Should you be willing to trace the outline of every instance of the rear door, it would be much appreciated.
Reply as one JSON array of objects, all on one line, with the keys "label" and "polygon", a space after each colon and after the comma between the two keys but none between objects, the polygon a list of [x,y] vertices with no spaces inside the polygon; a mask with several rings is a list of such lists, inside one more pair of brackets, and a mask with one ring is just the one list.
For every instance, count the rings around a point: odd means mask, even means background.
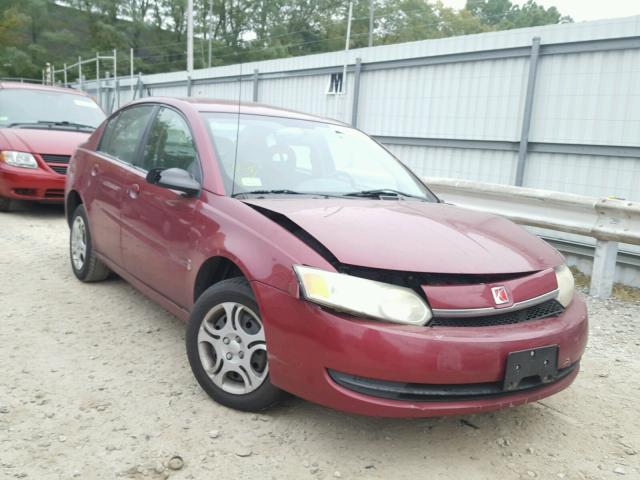
[{"label": "rear door", "polygon": [[201,182],[201,168],[192,134],[187,122],[179,112],[169,107],[160,107],[147,134],[136,163],[138,170],[129,172],[122,210],[122,242],[123,260],[129,272],[137,278],[181,307],[188,308],[192,302],[189,278],[192,266],[191,257],[193,246],[199,237],[199,232],[193,221],[199,200],[195,197],[186,197],[182,193],[147,183],[145,174],[153,168],[180,168],[189,172],[195,178]]},{"label": "rear door", "polygon": [[93,195],[90,201],[90,223],[94,245],[97,251],[118,265],[123,266],[120,241],[121,229],[121,212],[125,189],[126,172],[132,168],[141,143],[141,139],[156,107],[151,105],[140,105],[123,110],[109,121],[96,151],[88,158],[90,174],[94,187],[90,189]]}]

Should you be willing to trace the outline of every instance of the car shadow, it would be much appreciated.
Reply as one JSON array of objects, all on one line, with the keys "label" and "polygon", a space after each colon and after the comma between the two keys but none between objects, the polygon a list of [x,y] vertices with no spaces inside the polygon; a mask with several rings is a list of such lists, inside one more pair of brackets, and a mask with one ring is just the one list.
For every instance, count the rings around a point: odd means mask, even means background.
[{"label": "car shadow", "polygon": [[63,203],[42,203],[19,201],[14,200],[11,204],[11,208],[9,212],[2,213],[1,215],[13,215],[27,217],[47,219],[58,217],[62,219],[65,211]]}]

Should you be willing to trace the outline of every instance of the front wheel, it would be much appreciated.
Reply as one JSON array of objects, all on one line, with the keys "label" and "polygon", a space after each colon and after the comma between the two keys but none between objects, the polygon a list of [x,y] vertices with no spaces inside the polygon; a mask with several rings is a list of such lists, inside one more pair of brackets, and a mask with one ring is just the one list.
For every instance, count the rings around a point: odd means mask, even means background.
[{"label": "front wheel", "polygon": [[264,328],[253,293],[247,281],[243,278],[232,278],[218,283],[206,290],[196,302],[187,327],[186,344],[188,358],[193,372],[197,380],[206,393],[219,403],[235,409],[247,411],[259,411],[269,408],[283,398],[285,393],[270,383],[267,356],[267,348]]},{"label": "front wheel", "polygon": [[102,261],[97,258],[93,247],[85,210],[83,205],[79,205],[74,212],[72,218],[70,236],[70,254],[72,270],[77,278],[84,282],[97,282],[105,279],[110,275],[110,270]]}]

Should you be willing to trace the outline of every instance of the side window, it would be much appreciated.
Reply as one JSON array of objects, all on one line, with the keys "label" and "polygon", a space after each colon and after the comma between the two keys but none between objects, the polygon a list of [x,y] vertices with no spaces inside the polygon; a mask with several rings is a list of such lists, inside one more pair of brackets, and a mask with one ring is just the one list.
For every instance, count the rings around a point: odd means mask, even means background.
[{"label": "side window", "polygon": [[189,127],[181,115],[171,109],[161,108],[150,130],[144,149],[142,162],[139,166],[147,171],[156,168],[180,168],[189,172],[195,178],[199,180],[201,176],[199,164],[194,142]]},{"label": "side window", "polygon": [[111,120],[106,127],[98,150],[106,153],[127,163],[133,164],[139,141],[143,134],[148,121],[155,107],[148,105],[133,107],[125,110]]}]

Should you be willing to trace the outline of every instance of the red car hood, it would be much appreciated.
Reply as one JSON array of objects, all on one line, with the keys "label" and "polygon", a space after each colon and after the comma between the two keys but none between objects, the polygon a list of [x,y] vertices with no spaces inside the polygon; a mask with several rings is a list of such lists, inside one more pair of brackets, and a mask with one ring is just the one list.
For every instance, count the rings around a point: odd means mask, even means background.
[{"label": "red car hood", "polygon": [[79,145],[87,140],[90,134],[85,132],[41,129],[29,129],[7,128],[0,130],[0,134],[5,138],[8,145],[6,149],[42,154],[63,155],[72,155],[75,150]]},{"label": "red car hood", "polygon": [[358,266],[411,272],[467,274],[493,274],[531,272],[557,266],[563,262],[563,257],[553,248],[521,227],[504,218],[475,212],[444,204],[410,201],[349,199],[251,199],[244,202],[284,215],[318,240],[342,263]]}]

